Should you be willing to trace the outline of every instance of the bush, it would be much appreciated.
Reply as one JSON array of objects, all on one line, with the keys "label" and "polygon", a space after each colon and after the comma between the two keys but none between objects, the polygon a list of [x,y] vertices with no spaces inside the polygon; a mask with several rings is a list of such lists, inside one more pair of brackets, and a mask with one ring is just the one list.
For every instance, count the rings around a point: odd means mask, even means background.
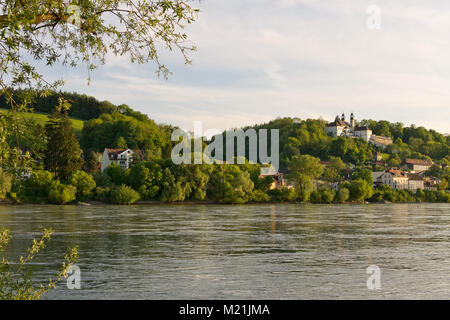
[{"label": "bush", "polygon": [[253,192],[252,199],[254,202],[265,203],[263,202],[268,202],[270,199],[269,195],[266,193],[260,190],[254,190]]},{"label": "bush", "polygon": [[77,191],[76,187],[70,185],[58,184],[55,184],[49,192],[48,199],[50,203],[57,204],[64,204],[72,202],[76,200],[76,191]]},{"label": "bush", "polygon": [[23,187],[21,191],[21,195],[20,198],[34,202],[40,202],[47,201],[49,194],[50,190],[54,184],[54,177],[52,173],[47,171],[40,170],[32,171],[30,178],[26,179],[23,183]]},{"label": "bush", "polygon": [[111,194],[111,189],[108,187],[97,187],[95,190],[95,197],[94,195],[95,200],[105,202],[109,202]]},{"label": "bush", "polygon": [[344,187],[342,189],[341,187],[337,193],[336,193],[335,197],[336,201],[343,203],[344,202],[348,200],[350,195],[349,189],[348,189]]},{"label": "bush", "polygon": [[322,201],[322,199],[321,194],[319,190],[314,190],[310,195],[309,197],[309,201],[312,203],[321,203]]},{"label": "bush", "polygon": [[319,192],[321,192],[321,196],[322,202],[327,203],[331,203],[333,200],[335,195],[335,191],[331,189],[323,189]]},{"label": "bush", "polygon": [[96,183],[91,175],[83,171],[75,171],[71,176],[69,180],[70,184],[76,187],[77,192],[76,193],[76,197],[78,201],[84,201],[89,200],[92,196],[92,191],[96,188]]},{"label": "bush", "polygon": [[133,203],[139,199],[139,195],[136,191],[129,187],[125,185],[121,185],[120,187],[116,187],[111,193],[111,195],[110,199],[112,203],[119,204],[128,205]]},{"label": "bush", "polygon": [[96,186],[105,187],[109,187],[112,185],[112,181],[110,177],[106,174],[101,172],[97,172],[93,174],[93,178],[96,184]]}]

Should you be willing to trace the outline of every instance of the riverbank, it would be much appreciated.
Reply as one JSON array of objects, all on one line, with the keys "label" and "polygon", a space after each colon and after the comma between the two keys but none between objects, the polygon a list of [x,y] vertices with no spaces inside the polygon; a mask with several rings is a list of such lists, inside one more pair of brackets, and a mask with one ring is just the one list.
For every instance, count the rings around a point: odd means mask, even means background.
[{"label": "riverbank", "polygon": [[[382,204],[392,205],[399,204],[408,204],[441,203],[446,203],[444,202],[427,202],[423,201],[407,202],[396,202],[386,201],[372,202],[368,201],[358,202],[338,202],[324,203],[302,202],[257,202],[235,203],[220,203],[209,201],[195,201],[173,202],[152,201],[147,200],[143,201],[137,201],[130,205],[141,206],[152,206],[171,205],[175,206],[186,205],[221,205],[225,206],[240,205],[264,205],[277,204],[316,205],[359,205]],[[19,202],[15,202],[0,201],[0,206],[30,206],[37,205],[60,206],[67,206],[71,205],[80,206],[128,206],[98,201],[90,201],[77,203],[59,204],[41,203]]]}]

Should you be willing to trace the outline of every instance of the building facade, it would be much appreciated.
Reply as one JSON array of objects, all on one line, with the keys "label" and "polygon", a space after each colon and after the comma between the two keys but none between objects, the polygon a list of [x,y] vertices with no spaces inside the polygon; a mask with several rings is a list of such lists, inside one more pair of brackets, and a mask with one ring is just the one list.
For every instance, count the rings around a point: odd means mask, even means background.
[{"label": "building facade", "polygon": [[349,122],[346,122],[345,114],[343,113],[341,117],[337,116],[333,122],[327,124],[326,129],[327,134],[333,137],[345,136],[355,138],[360,138],[368,142],[383,148],[388,145],[392,144],[392,139],[388,137],[378,136],[374,135],[371,129],[366,126],[360,124],[359,126],[353,113],[351,114]]},{"label": "building facade", "polygon": [[107,167],[113,163],[117,163],[121,168],[125,170],[129,168],[132,162],[135,155],[134,151],[130,149],[113,149],[105,148],[105,151],[103,152],[101,164],[101,171],[103,172]]}]

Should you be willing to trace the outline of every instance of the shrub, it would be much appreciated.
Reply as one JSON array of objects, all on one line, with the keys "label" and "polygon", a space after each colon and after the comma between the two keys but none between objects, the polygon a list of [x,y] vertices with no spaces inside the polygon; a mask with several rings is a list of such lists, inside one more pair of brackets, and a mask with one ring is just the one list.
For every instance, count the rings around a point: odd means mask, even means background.
[{"label": "shrub", "polygon": [[321,194],[319,190],[314,190],[310,195],[309,197],[309,201],[312,203],[321,203],[322,201],[322,199]]},{"label": "shrub", "polygon": [[321,195],[322,202],[327,203],[331,203],[333,200],[335,195],[335,191],[331,189],[325,188],[320,191]]},{"label": "shrub", "polygon": [[97,187],[95,190],[95,197],[94,195],[95,200],[104,202],[108,202],[110,199],[111,189],[108,187]]},{"label": "shrub", "polygon": [[262,203],[267,202],[271,199],[270,198],[268,194],[260,190],[254,190],[253,192],[252,199],[254,202],[258,202]]},{"label": "shrub", "polygon": [[50,190],[54,184],[54,177],[52,173],[47,171],[41,170],[36,170],[31,173],[30,178],[26,179],[23,183],[23,187],[21,191],[21,198],[34,202],[39,202],[46,201],[48,197]]},{"label": "shrub", "polygon": [[59,183],[52,187],[52,188],[49,193],[48,198],[51,203],[58,204],[64,204],[72,202],[76,200],[76,187],[69,185],[59,184]]},{"label": "shrub", "polygon": [[125,185],[121,185],[120,187],[116,187],[111,193],[111,195],[110,199],[112,203],[119,204],[128,205],[133,203],[139,199],[139,194],[134,190],[132,188]]},{"label": "shrub", "polygon": [[342,189],[341,187],[337,193],[336,193],[335,197],[336,201],[343,203],[344,202],[348,200],[350,195],[349,189],[348,189],[344,187]]},{"label": "shrub", "polygon": [[92,191],[96,188],[96,183],[91,175],[83,171],[75,171],[71,176],[69,180],[70,184],[76,187],[77,192],[76,193],[76,197],[78,201],[86,201],[92,197]]},{"label": "shrub", "polygon": [[97,172],[93,174],[93,178],[96,184],[96,186],[105,187],[109,187],[112,185],[112,181],[110,177],[106,174],[101,172]]}]

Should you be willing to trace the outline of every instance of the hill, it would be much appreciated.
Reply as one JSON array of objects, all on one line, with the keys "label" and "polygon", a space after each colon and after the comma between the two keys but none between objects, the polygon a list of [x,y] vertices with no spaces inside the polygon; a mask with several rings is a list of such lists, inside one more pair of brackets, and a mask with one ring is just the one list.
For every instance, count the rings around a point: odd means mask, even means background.
[{"label": "hill", "polygon": [[[19,114],[28,119],[32,119],[37,123],[43,126],[45,125],[49,118],[49,114],[43,113],[41,113],[19,112]],[[76,119],[74,118],[69,118],[72,122],[72,127],[74,128],[75,134],[79,137],[81,137],[84,124],[83,120]],[[5,113],[10,111],[11,110],[0,108],[0,112]]]}]

